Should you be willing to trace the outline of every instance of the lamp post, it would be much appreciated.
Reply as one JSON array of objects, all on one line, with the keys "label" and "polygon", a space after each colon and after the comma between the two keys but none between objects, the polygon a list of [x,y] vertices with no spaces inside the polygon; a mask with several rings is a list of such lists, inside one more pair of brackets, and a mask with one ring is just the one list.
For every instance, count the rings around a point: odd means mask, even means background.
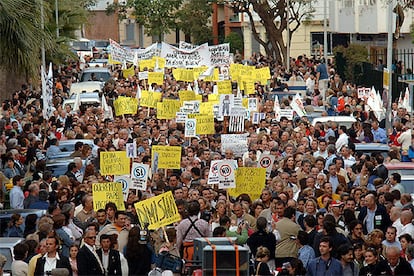
[{"label": "lamp post", "polygon": [[55,0],[55,12],[56,28],[56,37],[59,38],[59,22],[58,15],[59,17],[58,6],[58,0]]},{"label": "lamp post", "polygon": [[286,56],[286,69],[288,73],[290,69],[290,30],[289,26],[290,10],[290,0],[286,0],[287,10],[287,27],[286,29],[287,33]]},{"label": "lamp post", "polygon": [[388,27],[387,42],[387,58],[388,80],[388,89],[387,102],[386,123],[386,128],[387,130],[391,128],[392,127],[391,122],[392,97],[392,67],[393,35],[393,14],[394,0],[389,0],[388,3],[388,15],[387,13],[388,22],[387,29]]},{"label": "lamp post", "polygon": [[327,36],[327,0],[324,0],[324,18],[323,23],[324,41],[323,52],[325,63],[327,64],[328,45]]}]

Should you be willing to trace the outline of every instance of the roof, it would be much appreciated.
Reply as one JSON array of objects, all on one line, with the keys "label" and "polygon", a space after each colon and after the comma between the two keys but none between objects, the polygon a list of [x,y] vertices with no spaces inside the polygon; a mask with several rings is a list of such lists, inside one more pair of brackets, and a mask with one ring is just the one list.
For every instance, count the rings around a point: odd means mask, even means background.
[{"label": "roof", "polygon": [[322,117],[314,118],[312,122],[313,127],[317,122],[319,122],[324,123],[329,121],[336,122],[346,122],[351,123],[356,122],[356,119],[354,117],[350,116],[324,116]]}]

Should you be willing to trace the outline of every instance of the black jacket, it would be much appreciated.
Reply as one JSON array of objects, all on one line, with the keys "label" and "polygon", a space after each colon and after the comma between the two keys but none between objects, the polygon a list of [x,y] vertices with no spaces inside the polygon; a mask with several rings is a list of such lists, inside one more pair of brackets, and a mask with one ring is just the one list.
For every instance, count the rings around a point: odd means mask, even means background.
[{"label": "black jacket", "polygon": [[274,259],[275,258],[275,254],[276,242],[275,235],[272,233],[267,233],[266,231],[260,230],[251,235],[248,239],[247,242],[248,245],[251,250],[253,256],[255,256],[257,251],[258,246],[263,246],[269,249],[270,253],[270,259]]},{"label": "black jacket", "polygon": [[[122,268],[120,259],[120,255],[118,251],[114,250],[110,250],[109,253],[109,259],[107,273],[108,276],[111,275],[122,275]],[[100,249],[96,251],[102,262],[103,263],[102,255],[104,250]]]},{"label": "black jacket", "polygon": [[[72,274],[72,270],[69,259],[67,257],[60,255],[59,256],[59,260],[57,260],[56,264],[56,268],[63,268],[68,269],[69,273],[69,276],[73,275]],[[45,263],[46,261],[46,257],[44,256],[40,258],[37,261],[34,274],[36,276],[38,275],[41,276],[45,275],[44,270]]]},{"label": "black jacket", "polygon": [[404,259],[400,257],[399,259],[399,263],[395,269],[394,274],[392,272],[387,260],[382,261],[376,266],[374,275],[391,275],[395,276],[400,275],[413,275],[414,273],[412,268],[410,264]]},{"label": "black jacket", "polygon": [[104,271],[102,271],[101,267],[98,261],[92,252],[85,245],[81,248],[80,248],[77,256],[78,274],[79,276],[84,275],[104,275]]},{"label": "black jacket", "polygon": [[[379,229],[383,231],[383,233],[385,233],[388,226],[390,226],[392,223],[388,214],[384,206],[382,205],[377,204],[377,208],[375,212],[374,219],[374,229]],[[366,222],[367,212],[367,208],[365,205],[363,208],[362,207],[358,216],[358,220],[362,222],[363,224],[363,231],[366,236],[367,232]]]}]

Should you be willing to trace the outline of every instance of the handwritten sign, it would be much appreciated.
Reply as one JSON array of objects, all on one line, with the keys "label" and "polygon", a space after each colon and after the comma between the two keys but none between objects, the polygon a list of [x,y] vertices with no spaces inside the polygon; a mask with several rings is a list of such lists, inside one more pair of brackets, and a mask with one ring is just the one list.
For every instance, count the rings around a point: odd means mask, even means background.
[{"label": "handwritten sign", "polygon": [[180,109],[180,102],[176,100],[163,100],[163,102],[158,102],[157,105],[157,118],[160,119],[172,119],[176,117],[176,111],[177,113]]},{"label": "handwritten sign", "polygon": [[162,72],[148,72],[148,83],[151,84],[155,83],[159,85],[162,85],[164,80],[164,73]]},{"label": "handwritten sign", "polygon": [[231,81],[227,80],[223,81],[221,81],[217,82],[218,89],[218,93],[221,94],[231,94],[232,92],[232,88]]},{"label": "handwritten sign", "polygon": [[181,167],[181,147],[179,146],[152,146],[152,161],[157,168],[162,169],[180,169]]},{"label": "handwritten sign", "polygon": [[196,119],[196,131],[197,135],[215,134],[214,121],[214,117],[213,115],[195,114],[188,114],[188,118],[192,119]]},{"label": "handwritten sign", "polygon": [[131,180],[132,180],[131,184],[131,188],[132,188],[145,191],[147,188],[147,182],[149,174],[149,167],[147,164],[137,163],[134,162],[132,165],[131,172]]},{"label": "handwritten sign", "polygon": [[108,182],[106,183],[92,183],[92,191],[94,210],[105,209],[105,205],[109,202],[114,202],[118,210],[125,210],[122,188],[122,183],[116,182]]},{"label": "handwritten sign", "polygon": [[266,176],[266,169],[264,168],[243,167],[239,167],[236,171],[235,175],[236,179],[236,188],[233,189],[229,189],[229,194],[235,197],[243,193],[247,193],[252,196],[252,200],[260,197],[262,190],[265,186]]},{"label": "handwritten sign", "polygon": [[140,105],[144,107],[156,108],[157,106],[157,102],[159,102],[161,101],[162,93],[158,92],[151,92],[146,90],[142,90],[141,95]]},{"label": "handwritten sign", "polygon": [[115,112],[116,116],[118,116],[126,114],[135,114],[137,113],[138,105],[138,100],[135,98],[128,97],[124,97],[120,96],[114,102]]},{"label": "handwritten sign", "polygon": [[221,141],[222,145],[221,146],[222,154],[224,154],[227,149],[228,149],[232,150],[235,156],[241,156],[246,152],[248,151],[247,136],[247,134],[222,134],[221,137]]},{"label": "handwritten sign", "polygon": [[136,203],[135,204],[135,208],[137,212],[138,217],[142,228],[146,222],[149,230],[154,230],[163,226],[165,226],[181,220],[174,198],[171,191],[159,195]]},{"label": "handwritten sign", "polygon": [[125,151],[113,151],[109,152],[101,152],[100,155],[100,171],[102,175],[125,175],[130,173],[130,160],[127,156]]}]

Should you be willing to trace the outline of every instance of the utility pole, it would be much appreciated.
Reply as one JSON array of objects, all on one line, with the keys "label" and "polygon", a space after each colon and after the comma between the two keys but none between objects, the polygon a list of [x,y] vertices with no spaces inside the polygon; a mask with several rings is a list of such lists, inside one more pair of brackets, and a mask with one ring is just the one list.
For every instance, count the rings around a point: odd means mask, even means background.
[{"label": "utility pole", "polygon": [[[46,71],[45,51],[45,44],[44,39],[43,37],[41,44],[41,53],[42,65],[45,71]],[[44,30],[44,5],[43,0],[40,0],[41,18],[41,28],[43,32]]]},{"label": "utility pole", "polygon": [[58,15],[59,17],[58,6],[58,0],[55,0],[55,12],[56,28],[56,37],[59,38],[59,20]]},{"label": "utility pole", "polygon": [[387,16],[388,20],[388,33],[387,40],[388,38],[387,45],[387,59],[388,81],[388,88],[386,116],[386,130],[390,129],[392,127],[391,122],[392,97],[392,77],[393,73],[392,68],[392,63],[393,41],[393,16],[394,0],[389,0],[388,3],[388,12]]},{"label": "utility pole", "polygon": [[290,30],[289,26],[290,10],[290,0],[286,0],[287,10],[287,30],[286,28],[287,34],[287,39],[286,52],[287,50],[286,57],[286,71],[289,72],[290,68]]},{"label": "utility pole", "polygon": [[328,53],[328,49],[327,32],[327,0],[324,0],[324,18],[323,22],[324,40],[323,52],[325,63],[326,64],[328,64],[327,57]]}]

